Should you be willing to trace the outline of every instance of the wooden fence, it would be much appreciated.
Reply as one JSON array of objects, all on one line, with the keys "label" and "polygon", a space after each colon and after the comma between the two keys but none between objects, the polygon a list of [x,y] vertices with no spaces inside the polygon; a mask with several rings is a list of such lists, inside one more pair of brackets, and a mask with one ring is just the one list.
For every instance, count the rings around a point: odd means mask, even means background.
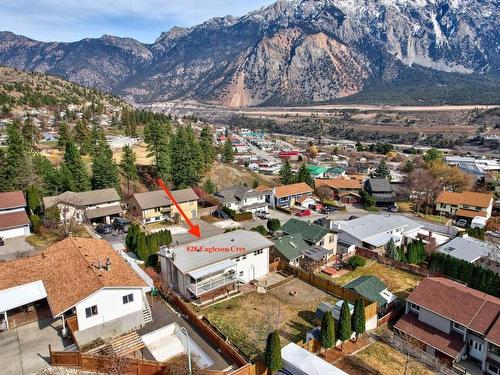
[{"label": "wooden fence", "polygon": [[308,283],[328,293],[332,294],[340,299],[345,300],[353,304],[354,304],[357,299],[362,298],[365,306],[365,314],[366,320],[368,320],[377,314],[377,303],[368,299],[363,297],[354,291],[347,289],[340,285],[332,281],[318,275],[312,272],[309,272],[297,267],[292,266],[286,262],[280,262],[280,269],[289,274],[291,274]]}]

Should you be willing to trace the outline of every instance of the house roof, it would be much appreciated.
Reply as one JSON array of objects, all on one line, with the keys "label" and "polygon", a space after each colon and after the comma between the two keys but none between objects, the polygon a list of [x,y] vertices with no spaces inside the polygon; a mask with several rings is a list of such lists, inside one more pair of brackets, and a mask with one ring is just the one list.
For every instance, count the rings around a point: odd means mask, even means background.
[{"label": "house roof", "polygon": [[[56,317],[76,304],[104,287],[122,287],[141,288],[147,286],[141,278],[134,272],[123,258],[111,247],[107,241],[88,238],[69,237],[47,248],[38,254],[28,257],[0,263],[0,291],[38,281],[42,281],[47,294],[47,298],[52,314]],[[98,269],[97,265],[99,261],[104,265],[109,257],[112,268],[108,271],[103,268]]]},{"label": "house roof", "polygon": [[111,205],[103,207],[91,209],[85,211],[85,217],[88,219],[93,219],[107,216],[120,214],[124,211],[120,204],[114,204],[116,205]]},{"label": "house roof", "polygon": [[273,241],[274,243],[274,247],[284,256],[290,261],[298,258],[302,256],[306,250],[312,246],[302,239],[302,236],[299,232],[295,234],[282,236]]},{"label": "house roof", "polygon": [[291,234],[298,234],[300,233],[303,239],[311,243],[315,244],[319,241],[331,231],[324,227],[301,220],[294,218],[292,218],[283,225],[281,229],[284,233]]},{"label": "house roof", "polygon": [[0,210],[19,207],[26,206],[26,201],[24,195],[22,191],[15,191],[13,192],[6,192],[0,193]]},{"label": "house roof", "polygon": [[217,192],[213,195],[223,203],[229,203],[233,202],[240,201],[245,198],[248,198],[258,196],[263,194],[253,189],[242,185],[238,185],[217,191]]},{"label": "house roof", "polygon": [[374,276],[369,275],[365,275],[357,278],[348,283],[344,287],[355,291],[362,296],[371,300],[376,301],[379,307],[384,306],[388,301],[379,294],[387,288],[387,287],[381,280]]},{"label": "house roof", "polygon": [[0,229],[7,229],[14,228],[22,226],[29,225],[29,219],[25,211],[20,211],[18,212],[13,212],[2,214],[0,214]]},{"label": "house roof", "polygon": [[312,375],[348,375],[347,373],[331,364],[323,359],[292,342],[281,349],[281,357],[283,358],[285,373],[293,373],[289,370],[293,369],[294,373],[298,373]]},{"label": "house roof", "polygon": [[373,179],[371,178],[367,180],[367,184],[369,184],[371,191],[374,193],[392,192],[393,190],[389,180],[387,179]]},{"label": "house roof", "polygon": [[269,187],[264,185],[260,185],[258,186],[254,189],[255,191],[263,193],[264,192],[269,192],[273,189]]},{"label": "house roof", "polygon": [[312,193],[313,189],[308,185],[304,182],[300,182],[300,183],[279,186],[274,188],[274,195],[279,198],[280,198],[293,195],[307,193]]},{"label": "house roof", "polygon": [[315,176],[320,175],[326,172],[328,169],[327,167],[312,165],[307,165],[307,168],[311,175]]},{"label": "house roof", "polygon": [[469,191],[465,191],[461,193],[455,192],[443,191],[436,197],[436,203],[443,203],[452,205],[456,205],[463,204],[485,208],[489,207],[492,201],[492,195],[488,193],[473,192]]},{"label": "house roof", "polygon": [[302,196],[296,200],[296,202],[301,203],[302,203],[309,199],[316,201],[318,201],[318,198],[314,196],[313,196],[304,195]]},{"label": "house roof", "polygon": [[482,217],[486,217],[487,215],[487,213],[483,211],[479,211],[471,210],[461,208],[456,211],[456,216],[471,218],[473,219],[474,218],[477,216]]},{"label": "house roof", "polygon": [[[491,328],[499,318],[500,312],[500,299],[445,278],[435,277],[429,277],[422,280],[415,289],[409,296],[407,300],[433,312],[465,326],[470,329],[484,335],[490,334]],[[500,341],[495,341],[495,344],[500,345]],[[495,337],[494,333],[489,337]]]},{"label": "house roof", "polygon": [[361,181],[357,179],[339,178],[332,179],[315,179],[315,184],[316,188],[323,186],[328,186],[334,189],[361,189],[362,187]]},{"label": "house roof", "polygon": [[484,256],[486,256],[493,251],[493,246],[488,243],[489,242],[479,240],[471,237],[457,237],[440,247],[436,250],[444,254],[447,254],[455,258],[461,259],[472,263]]},{"label": "house roof", "polygon": [[[160,255],[165,256],[167,251],[174,254],[173,262],[178,269],[184,274],[215,263],[228,259],[236,257],[261,249],[272,246],[273,242],[255,231],[237,230],[195,241],[169,249],[160,249]],[[198,251],[188,251],[188,247],[202,249]],[[234,246],[245,250],[241,251],[230,250]]]},{"label": "house roof", "polygon": [[429,325],[418,320],[417,316],[411,313],[404,315],[399,319],[394,328],[446,354],[455,359],[458,356],[465,344],[461,336],[455,333],[447,334]]},{"label": "house roof", "polygon": [[[133,196],[139,205],[141,209],[148,209],[157,207],[168,206],[173,204],[167,196],[163,190],[157,190],[148,192],[134,194]],[[191,187],[186,189],[176,190],[171,192],[176,201],[179,203],[198,200],[198,196]]]},{"label": "house roof", "polygon": [[80,192],[75,192],[67,191],[55,196],[44,197],[43,200],[45,208],[51,207],[61,203],[69,204],[75,206],[86,206],[109,202],[120,201],[121,199],[115,188],[110,188],[104,189]]}]

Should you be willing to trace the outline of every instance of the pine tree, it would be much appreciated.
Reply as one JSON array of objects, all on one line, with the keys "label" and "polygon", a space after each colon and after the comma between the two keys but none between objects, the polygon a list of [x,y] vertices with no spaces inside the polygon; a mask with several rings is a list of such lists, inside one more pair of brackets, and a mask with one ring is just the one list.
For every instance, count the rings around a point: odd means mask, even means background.
[{"label": "pine tree", "polygon": [[41,177],[42,181],[38,186],[42,195],[47,196],[57,195],[65,190],[62,182],[60,169],[55,168],[49,160],[44,156],[39,153],[35,153],[33,156],[33,162],[34,168],[37,174]]},{"label": "pine tree", "polygon": [[371,177],[377,179],[388,179],[390,176],[390,172],[387,166],[385,159],[382,159],[377,166],[375,170],[371,173]]},{"label": "pine tree", "polygon": [[75,180],[70,170],[67,166],[67,165],[63,163],[60,167],[59,170],[60,182],[62,191],[73,191],[75,192],[80,191],[77,187]]},{"label": "pine tree", "polygon": [[136,163],[136,155],[132,148],[128,145],[124,145],[122,149],[123,155],[119,166],[122,174],[125,178],[127,182],[127,193],[130,194],[130,183],[138,180],[138,175]]},{"label": "pine tree", "polygon": [[3,149],[0,149],[0,192],[4,192],[12,190],[12,185],[10,180],[8,177],[8,164],[7,159],[5,153]]},{"label": "pine tree", "polygon": [[92,158],[92,188],[95,190],[115,187],[115,189],[119,190],[119,184],[120,180],[117,166],[113,159],[112,150],[106,142],[101,141],[98,146],[97,151]]},{"label": "pine tree", "polygon": [[58,135],[58,146],[62,148],[66,148],[66,144],[70,139],[70,135],[69,128],[66,122],[62,122],[59,124]]},{"label": "pine tree", "polygon": [[281,345],[279,336],[277,332],[278,331],[274,331],[269,334],[267,338],[267,342],[265,352],[265,363],[270,372],[274,373],[282,368],[283,366],[281,354]]},{"label": "pine tree", "polygon": [[153,157],[156,169],[157,176],[165,180],[170,179],[171,167],[170,146],[169,146],[172,130],[169,122],[162,123],[157,121],[153,121],[146,124],[144,130],[144,139],[148,146],[148,157]]},{"label": "pine tree", "polygon": [[291,165],[288,159],[285,159],[279,171],[280,181],[283,185],[287,185],[292,184],[295,180]]},{"label": "pine tree", "polygon": [[304,182],[310,186],[310,187],[314,188],[314,180],[311,175],[305,163],[303,163],[299,169],[297,175],[297,176],[296,182]]},{"label": "pine tree", "polygon": [[338,339],[342,341],[342,343],[350,339],[352,335],[351,322],[351,316],[348,301],[344,300],[341,308],[338,325]]},{"label": "pine tree", "polygon": [[[90,180],[84,163],[78,150],[75,145],[72,141],[68,141],[66,144],[64,156],[64,163],[70,174],[72,180],[74,184],[74,191],[83,191],[90,190],[91,186]],[[67,180],[68,186],[72,186],[70,180]]]},{"label": "pine tree", "polygon": [[352,331],[356,333],[356,342],[359,335],[362,335],[366,331],[365,310],[364,303],[362,298],[358,298],[355,303],[353,314],[351,320],[351,327]]},{"label": "pine tree", "polygon": [[40,213],[39,212],[41,208],[41,199],[40,194],[37,187],[34,185],[30,185],[27,189],[26,191],[27,205],[30,211],[34,214]]},{"label": "pine tree", "polygon": [[26,186],[30,176],[27,175],[28,167],[30,160],[30,154],[25,142],[20,132],[19,127],[17,122],[13,122],[7,126],[7,149],[5,154],[5,158],[7,163],[7,178],[10,182],[11,188],[15,190],[23,190]]},{"label": "pine tree", "polygon": [[80,148],[80,153],[84,155],[91,153],[92,147],[90,136],[90,133],[86,124],[84,121],[78,121],[74,129],[74,137],[75,142]]},{"label": "pine tree", "polygon": [[334,320],[332,314],[330,310],[327,310],[323,316],[321,324],[320,338],[319,340],[322,348],[328,349],[334,347],[336,343],[335,326]]},{"label": "pine tree", "polygon": [[231,142],[229,136],[224,143],[223,146],[222,150],[221,161],[226,164],[231,164],[234,160],[234,147]]},{"label": "pine tree", "polygon": [[90,155],[94,155],[99,152],[100,146],[102,142],[106,143],[106,141],[103,129],[98,125],[94,122],[91,129],[90,136]]},{"label": "pine tree", "polygon": [[200,146],[202,154],[203,161],[203,165],[205,170],[209,170],[215,160],[216,152],[213,142],[213,136],[209,127],[205,126],[201,131],[200,136]]},{"label": "pine tree", "polygon": [[146,262],[148,259],[149,254],[147,241],[146,236],[144,233],[140,232],[139,234],[138,232],[137,240],[136,253],[139,258],[140,259]]},{"label": "pine tree", "polygon": [[32,117],[27,117],[22,128],[22,134],[26,144],[30,147],[32,147],[37,143],[40,138],[39,131],[38,129],[31,118]]},{"label": "pine tree", "polygon": [[391,238],[387,244],[386,247],[386,253],[389,258],[393,259],[397,259],[397,251],[395,243],[392,237]]},{"label": "pine tree", "polygon": [[203,185],[203,189],[206,193],[211,194],[215,193],[217,190],[217,188],[213,181],[209,178],[210,179],[207,179]]},{"label": "pine tree", "polygon": [[170,143],[170,151],[172,166],[176,166],[171,171],[172,182],[176,188],[184,188],[197,185],[201,178],[203,159],[200,146],[191,127],[185,127],[179,126]]}]

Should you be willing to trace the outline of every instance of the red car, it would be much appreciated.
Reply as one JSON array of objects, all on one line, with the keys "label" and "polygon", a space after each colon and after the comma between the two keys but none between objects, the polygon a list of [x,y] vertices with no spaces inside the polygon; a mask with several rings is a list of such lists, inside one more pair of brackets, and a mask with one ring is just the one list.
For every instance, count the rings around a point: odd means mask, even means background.
[{"label": "red car", "polygon": [[296,216],[303,217],[312,215],[311,214],[311,210],[307,209],[303,209],[305,210],[302,210],[296,213]]}]

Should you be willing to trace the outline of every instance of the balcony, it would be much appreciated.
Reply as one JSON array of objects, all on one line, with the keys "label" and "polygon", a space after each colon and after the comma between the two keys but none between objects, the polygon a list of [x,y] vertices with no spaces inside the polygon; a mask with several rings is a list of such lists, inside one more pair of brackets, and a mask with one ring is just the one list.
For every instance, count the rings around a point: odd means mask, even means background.
[{"label": "balcony", "polygon": [[197,298],[206,293],[215,290],[219,288],[236,282],[236,277],[235,272],[231,274],[221,274],[220,277],[215,277],[209,280],[191,284],[188,286],[188,290],[192,292]]}]

